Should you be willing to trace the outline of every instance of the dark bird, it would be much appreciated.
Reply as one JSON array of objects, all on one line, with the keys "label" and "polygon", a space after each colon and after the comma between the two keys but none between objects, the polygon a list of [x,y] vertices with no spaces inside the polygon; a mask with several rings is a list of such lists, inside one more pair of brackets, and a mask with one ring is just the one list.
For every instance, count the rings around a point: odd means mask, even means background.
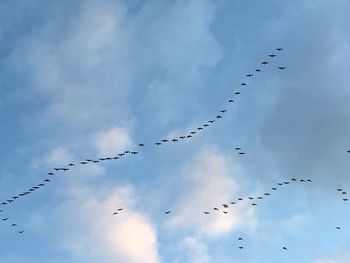
[{"label": "dark bird", "polygon": [[47,179],[45,179],[44,182],[51,182],[51,180]]},{"label": "dark bird", "polygon": [[4,205],[8,205],[7,204],[6,202],[4,202],[0,204]]},{"label": "dark bird", "polygon": [[284,49],[282,48],[276,48],[277,51],[282,51]]},{"label": "dark bird", "polygon": [[235,204],[237,203],[233,201],[229,202],[234,205]]},{"label": "dark bird", "polygon": [[197,130],[203,130],[203,128],[202,127],[198,127]]},{"label": "dark bird", "polygon": [[300,182],[305,182],[305,180],[303,179],[301,179]]},{"label": "dark bird", "polygon": [[254,70],[257,72],[261,72],[261,70],[259,69]]},{"label": "dark bird", "polygon": [[70,169],[66,168],[62,168],[63,171],[68,171]]},{"label": "dark bird", "polygon": [[281,70],[284,70],[286,67],[279,66],[278,68]]},{"label": "dark bird", "polygon": [[122,208],[118,208],[117,211],[122,211],[124,209]]},{"label": "dark bird", "polygon": [[18,199],[20,197],[15,196],[11,197],[14,199]]},{"label": "dark bird", "polygon": [[342,228],[338,226],[335,228],[339,230]]},{"label": "dark bird", "polygon": [[243,238],[239,237],[238,240],[243,240]]},{"label": "dark bird", "polygon": [[344,190],[342,188],[338,188],[337,191],[339,191],[339,192]]},{"label": "dark bird", "polygon": [[270,189],[272,189],[272,190],[276,191],[278,189],[274,187]]},{"label": "dark bird", "polygon": [[131,151],[130,153],[134,155],[138,154],[138,152],[136,151]]},{"label": "dark bird", "polygon": [[247,74],[246,77],[252,77],[254,75],[252,74]]},{"label": "dark bird", "polygon": [[69,163],[68,166],[74,166],[74,164],[73,163]]},{"label": "dark bird", "polygon": [[298,180],[294,178],[292,178],[291,181],[295,181],[294,182]]},{"label": "dark bird", "polygon": [[277,56],[274,54],[270,54],[269,57],[273,57],[272,58]]},{"label": "dark bird", "polygon": [[176,139],[172,139],[172,142],[178,142],[178,140]]},{"label": "dark bird", "polygon": [[107,157],[104,159],[108,160],[112,160],[112,158],[111,157]]},{"label": "dark bird", "polygon": [[59,171],[61,169],[59,168],[54,168],[54,170]]},{"label": "dark bird", "polygon": [[312,180],[308,179],[307,178],[307,182],[312,182]]},{"label": "dark bird", "polygon": [[166,139],[162,139],[161,142],[168,142],[170,141]]},{"label": "dark bird", "polygon": [[219,112],[224,113],[228,110],[224,109],[226,110],[222,110]]},{"label": "dark bird", "polygon": [[[126,153],[121,153],[119,154],[117,155],[121,157],[124,156],[125,154]],[[107,160],[107,158],[104,158],[104,160]]]},{"label": "dark bird", "polygon": [[231,99],[227,102],[232,103],[235,101]]},{"label": "dark bird", "polygon": [[348,193],[344,191],[345,192],[343,192],[340,194],[346,195]]},{"label": "dark bird", "polygon": [[131,151],[127,150],[123,152],[125,153],[123,154],[126,154],[131,153],[129,152]]},{"label": "dark bird", "polygon": [[119,212],[114,212],[113,215],[117,215],[118,213]]},{"label": "dark bird", "polygon": [[241,148],[240,147],[236,147],[235,150],[241,150]]},{"label": "dark bird", "polygon": [[287,247],[284,246],[282,249],[287,250]]},{"label": "dark bird", "polygon": [[24,232],[25,231],[20,231],[17,233],[23,234]]},{"label": "dark bird", "polygon": [[261,64],[266,65],[269,63],[267,61],[263,61],[262,63],[261,61]]},{"label": "dark bird", "polygon": [[185,139],[187,137],[183,136],[178,137],[181,139]]},{"label": "dark bird", "polygon": [[85,161],[90,162],[94,161],[91,159],[85,159]]},{"label": "dark bird", "polygon": [[234,95],[240,95],[242,93],[238,92],[235,92]]},{"label": "dark bird", "polygon": [[188,135],[187,138],[192,138],[192,135]]},{"label": "dark bird", "polygon": [[157,145],[161,145],[163,143],[157,142],[153,144]]},{"label": "dark bird", "polygon": [[204,124],[203,127],[209,127],[209,125],[208,124]]},{"label": "dark bird", "polygon": [[212,209],[218,211],[219,209],[215,207]]},{"label": "dark bird", "polygon": [[287,185],[291,182],[282,182]]},{"label": "dark bird", "polygon": [[348,201],[348,199],[346,198],[344,198],[343,201]]},{"label": "dark bird", "polygon": [[350,150],[347,150],[348,153],[350,153]]},{"label": "dark bird", "polygon": [[86,161],[82,161],[82,162],[79,163],[83,165],[87,164],[87,162]]},{"label": "dark bird", "polygon": [[2,221],[6,221],[10,218],[2,218]]},{"label": "dark bird", "polygon": [[262,200],[263,198],[264,197],[259,197],[261,196],[257,197],[257,199]]},{"label": "dark bird", "polygon": [[247,154],[244,152],[239,152],[238,154],[243,155]]},{"label": "dark bird", "polygon": [[227,211],[223,211],[224,214],[227,214],[229,212]]},{"label": "dark bird", "polygon": [[99,161],[105,161],[107,159],[103,158],[99,158]]},{"label": "dark bird", "polygon": [[195,131],[191,131],[191,132],[189,133],[193,135],[197,133]]},{"label": "dark bird", "polygon": [[248,199],[253,200],[255,198],[253,197],[248,197]]},{"label": "dark bird", "polygon": [[216,122],[214,121],[216,120],[210,120],[207,122],[212,123]]},{"label": "dark bird", "polygon": [[242,198],[238,198],[239,201],[242,201],[244,199]]},{"label": "dark bird", "polygon": [[284,184],[282,183],[278,183],[279,186],[282,186]]},{"label": "dark bird", "polygon": [[142,144],[138,144],[139,147],[144,147],[146,145]]},{"label": "dark bird", "polygon": [[243,246],[240,246],[237,248],[242,249],[243,249]]},{"label": "dark bird", "polygon": [[15,224],[11,224],[12,227],[16,226],[18,224],[13,223]]},{"label": "dark bird", "polygon": [[223,116],[220,115],[216,116],[217,119],[222,118],[222,117]]},{"label": "dark bird", "polygon": [[211,213],[210,212],[204,211],[203,213],[207,215]]},{"label": "dark bird", "polygon": [[54,173],[50,172],[49,171],[48,175],[54,175]]},{"label": "dark bird", "polygon": [[228,208],[228,205],[226,204],[221,205],[225,208]]},{"label": "dark bird", "polygon": [[247,86],[247,84],[243,82],[242,81],[241,86]]},{"label": "dark bird", "polygon": [[165,214],[170,214],[172,212],[170,211],[166,211]]},{"label": "dark bird", "polygon": [[41,183],[42,184],[37,185],[41,187],[45,185]]},{"label": "dark bird", "polygon": [[270,193],[264,193],[264,195],[269,196],[270,196]]},{"label": "dark bird", "polygon": [[[111,159],[115,160],[120,159],[120,157],[116,156]],[[97,161],[92,161],[95,162],[99,162]]]},{"label": "dark bird", "polygon": [[257,204],[255,203],[250,204],[253,206],[257,206]]},{"label": "dark bird", "polygon": [[13,200],[9,199],[7,199],[8,204],[9,203],[13,202]]}]

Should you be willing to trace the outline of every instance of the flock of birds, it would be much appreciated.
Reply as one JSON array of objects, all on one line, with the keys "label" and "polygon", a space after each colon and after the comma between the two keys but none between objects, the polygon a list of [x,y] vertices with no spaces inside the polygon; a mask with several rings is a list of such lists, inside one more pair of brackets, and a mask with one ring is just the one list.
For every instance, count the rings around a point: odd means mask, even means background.
[{"label": "flock of birds", "polygon": [[[139,143],[135,149],[125,151],[112,156],[85,159],[78,162],[73,162],[61,167],[54,167],[53,170],[47,173],[48,177],[37,184],[33,185],[22,192],[14,195],[4,200],[0,205],[4,207],[11,205],[17,201],[32,194],[46,186],[52,182],[54,177],[60,173],[64,173],[70,170],[75,166],[80,165],[84,166],[86,165],[118,160],[130,156],[137,155],[143,147],[147,147],[145,143]],[[311,183],[312,179],[299,179],[293,178],[290,180],[277,183],[277,186],[271,187],[271,192],[269,191],[263,193],[259,196],[254,197],[250,196],[237,198],[237,200],[232,200],[213,208],[203,211],[203,215],[209,215],[212,213],[217,213],[221,211],[225,214],[229,214],[229,209],[245,199],[249,201],[251,206],[257,206],[259,201],[270,196],[272,192],[277,191],[280,187],[296,182],[307,183]],[[211,119],[200,125],[191,131],[178,137],[161,139],[147,145],[151,145],[160,146],[169,143],[175,143],[189,139],[200,133],[202,131],[215,124],[219,120],[223,118],[225,113],[228,111],[228,108],[223,108]],[[230,104],[234,103],[236,99],[243,92],[240,90],[235,90],[227,101]],[[256,74],[260,74],[263,70],[260,68],[256,68],[254,73],[249,73],[245,75],[248,80]],[[10,222],[10,226],[14,228],[18,227],[16,223],[11,221],[9,217],[2,217],[1,221],[6,222]],[[347,194],[348,193],[341,188],[336,189],[343,197],[343,201],[348,201]],[[244,155],[247,153],[240,147],[235,147],[234,149],[237,154]],[[113,212],[113,216],[117,215],[122,212],[125,208],[119,208]],[[246,79],[239,84],[243,88],[248,86]],[[265,60],[261,62],[262,67],[270,64],[270,61]],[[273,53],[267,56],[271,59],[275,58],[277,55]],[[285,70],[286,66],[278,66],[278,70]],[[275,48],[278,53],[283,51],[283,48]],[[23,234],[25,230],[17,230],[19,234]],[[241,243],[237,248],[242,249],[245,248]],[[167,215],[173,212],[169,210],[164,212]],[[243,241],[243,237],[239,237],[238,240]],[[283,246],[282,249],[287,250],[287,246]],[[4,212],[1,208],[0,210],[0,215]],[[341,229],[341,227],[337,225],[336,229]],[[350,149],[346,152],[350,153]]]}]

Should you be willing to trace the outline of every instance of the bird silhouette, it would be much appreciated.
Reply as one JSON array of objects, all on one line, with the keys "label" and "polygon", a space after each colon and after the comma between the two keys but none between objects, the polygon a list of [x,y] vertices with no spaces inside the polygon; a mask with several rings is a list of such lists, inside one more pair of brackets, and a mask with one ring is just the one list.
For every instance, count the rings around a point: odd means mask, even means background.
[{"label": "bird silhouette", "polygon": [[241,86],[247,86],[247,85],[244,81],[243,83],[242,81]]},{"label": "bird silhouette", "polygon": [[165,214],[170,214],[172,212],[170,211],[166,211]]},{"label": "bird silhouette", "polygon": [[287,247],[283,246],[285,247],[281,248],[287,251]]},{"label": "bird silhouette", "polygon": [[282,51],[284,49],[282,48],[276,48],[277,51]]},{"label": "bird silhouette", "polygon": [[259,69],[254,70],[257,72],[261,72],[261,70]]},{"label": "bird silhouette", "polygon": [[278,68],[281,70],[283,70],[287,68],[285,67],[279,66]]},{"label": "bird silhouette", "polygon": [[140,147],[144,147],[145,145],[141,143],[137,145]]},{"label": "bird silhouette", "polygon": [[266,61],[264,61],[262,62],[260,63],[264,65],[270,64]]},{"label": "bird silhouette", "polygon": [[249,78],[253,76],[253,74],[247,74],[246,77],[250,77]]},{"label": "bird silhouette", "polygon": [[277,56],[274,54],[270,54],[269,57],[273,57],[272,58]]}]

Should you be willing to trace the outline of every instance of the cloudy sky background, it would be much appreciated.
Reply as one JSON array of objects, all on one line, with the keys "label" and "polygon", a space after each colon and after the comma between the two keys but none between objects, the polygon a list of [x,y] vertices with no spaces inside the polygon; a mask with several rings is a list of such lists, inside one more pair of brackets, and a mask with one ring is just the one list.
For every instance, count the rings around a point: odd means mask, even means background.
[{"label": "cloudy sky background", "polygon": [[[190,263],[221,262],[264,263],[269,262],[341,263],[350,262],[350,207],[335,190],[338,186],[350,190],[350,157],[346,152],[350,147],[350,34],[348,30],[350,2],[346,0],[247,1],[237,0],[109,1],[1,1],[0,6],[0,96],[1,133],[0,198],[4,200],[42,181],[53,167],[84,159],[113,155],[143,143],[147,144],[139,155],[116,161],[75,168],[61,176],[55,177],[50,185],[2,210],[1,217],[10,217],[10,222],[0,224],[1,244],[0,249],[1,261],[14,263],[61,262]],[[203,215],[203,211],[241,197],[260,195],[281,181],[293,178],[311,178],[314,183],[286,185],[253,209],[247,201],[229,209],[229,214]],[[186,142],[155,147],[151,144],[159,139],[183,135],[214,117],[221,108],[229,109],[222,120]],[[253,79],[247,80],[244,76],[257,68],[277,46],[285,49]],[[225,103],[237,89],[243,93],[233,105]],[[234,154],[234,146],[242,146],[248,154],[242,157]],[[115,217],[111,214],[120,206],[126,211]],[[241,89],[241,80],[247,81],[249,87]],[[275,67],[284,65],[288,69],[282,72]],[[19,225],[14,229],[8,225],[13,222]],[[16,233],[20,229],[26,230],[22,236]],[[282,251],[282,246],[288,246],[288,252]],[[236,249],[242,242],[244,250]],[[169,215],[163,215],[168,210],[174,211]],[[241,235],[243,242],[236,241]],[[335,229],[340,224],[341,232]]]}]

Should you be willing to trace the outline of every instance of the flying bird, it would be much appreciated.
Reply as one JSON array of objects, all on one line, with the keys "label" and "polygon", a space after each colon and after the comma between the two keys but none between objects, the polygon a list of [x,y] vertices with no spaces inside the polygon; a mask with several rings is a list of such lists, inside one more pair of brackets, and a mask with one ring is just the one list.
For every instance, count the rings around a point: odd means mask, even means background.
[{"label": "flying bird", "polygon": [[282,48],[276,48],[277,51],[282,51],[284,49]]},{"label": "flying bird", "polygon": [[342,188],[338,188],[337,191],[339,191],[339,192],[344,190]]},{"label": "flying bird", "polygon": [[256,199],[262,200],[263,198],[264,197],[260,197],[260,196]]},{"label": "flying bird", "polygon": [[209,127],[209,125],[208,124],[204,124],[203,127]]},{"label": "flying bird", "polygon": [[270,193],[264,193],[264,195],[269,196],[270,196]]},{"label": "flying bird", "polygon": [[234,95],[240,95],[242,93],[238,92],[235,92]]},{"label": "flying bird", "polygon": [[272,190],[276,191],[278,189],[274,187],[270,189],[272,189]]},{"label": "flying bird", "polygon": [[252,77],[254,75],[252,74],[247,74],[246,77]]},{"label": "flying bird", "polygon": [[183,136],[178,137],[181,139],[185,139],[187,137]]},{"label": "flying bird", "polygon": [[195,131],[191,131],[191,132],[189,133],[193,135],[197,133]]},{"label": "flying bird", "polygon": [[74,166],[74,164],[73,163],[69,163],[68,166]]},{"label": "flying bird", "polygon": [[146,145],[142,144],[138,144],[139,147],[144,147]]},{"label": "flying bird", "polygon": [[247,154],[244,152],[239,152],[238,154],[243,155]]},{"label": "flying bird", "polygon": [[18,233],[23,234],[25,232],[23,231],[18,231]]},{"label": "flying bird", "polygon": [[118,208],[117,211],[122,211],[124,209],[122,208]]},{"label": "flying bird", "polygon": [[261,72],[261,70],[259,69],[254,70],[257,72]]},{"label": "flying bird", "polygon": [[47,179],[43,180],[46,182],[51,182],[51,180]]},{"label": "flying bird", "polygon": [[242,249],[243,249],[243,246],[240,246],[237,248]]},{"label": "flying bird", "polygon": [[11,224],[12,227],[16,226],[18,224],[13,223],[15,224]]},{"label": "flying bird", "polygon": [[241,86],[247,86],[247,85],[244,81],[243,83],[242,81]]},{"label": "flying bird", "polygon": [[243,240],[243,238],[239,237],[238,240]]},{"label": "flying bird", "polygon": [[69,170],[69,168],[62,168],[62,169],[64,172]]},{"label": "flying bird", "polygon": [[270,54],[269,57],[273,57],[272,58],[277,56],[274,54]]},{"label": "flying bird", "polygon": [[264,61],[262,62],[260,63],[264,65],[270,64],[266,61]]},{"label": "flying bird", "polygon": [[239,201],[242,201],[244,199],[242,198],[238,198]]},{"label": "flying bird", "polygon": [[172,142],[178,142],[178,140],[176,139],[172,139]]},{"label": "flying bird", "polygon": [[170,211],[166,211],[165,214],[170,214],[172,212]]},{"label": "flying bird", "polygon": [[10,218],[2,218],[2,221],[6,221]]},{"label": "flying bird", "polygon": [[203,130],[203,128],[202,127],[198,127],[197,130]]},{"label": "flying bird", "polygon": [[226,204],[221,205],[225,208],[228,208],[228,205]]},{"label": "flying bird", "polygon": [[135,155],[139,153],[136,151],[131,151],[131,154]]},{"label": "flying bird", "polygon": [[278,68],[281,70],[284,70],[286,67],[279,66]]},{"label": "flying bird", "polygon": [[218,119],[223,118],[221,117],[223,116],[219,115],[215,117]]},{"label": "flying bird", "polygon": [[50,172],[49,171],[48,175],[54,175],[54,173]]},{"label": "flying bird", "polygon": [[227,211],[223,211],[224,214],[227,214],[229,212]]},{"label": "flying bird", "polygon": [[158,145],[160,145],[163,143],[157,142],[153,144],[160,146]]},{"label": "flying bird", "polygon": [[235,101],[231,99],[227,102],[232,103]]},{"label": "flying bird", "polygon": [[287,251],[287,247],[283,246],[285,247],[281,248]]},{"label": "flying bird", "polygon": [[84,165],[88,163],[86,161],[82,161],[81,160],[80,164]]},{"label": "flying bird", "polygon": [[170,141],[166,139],[162,139],[161,142],[168,142]]},{"label": "flying bird", "polygon": [[224,113],[228,110],[224,109],[226,110],[222,110],[219,112]]},{"label": "flying bird", "polygon": [[248,197],[248,199],[253,200],[255,198],[253,197]]},{"label": "flying bird", "polygon": [[219,209],[215,207],[212,209],[218,211]]},{"label": "flying bird", "polygon": [[207,215],[211,213],[210,212],[204,211],[203,213]]},{"label": "flying bird", "polygon": [[298,180],[294,178],[292,178],[291,181],[295,181],[294,182]]},{"label": "flying bird", "polygon": [[255,203],[250,204],[253,206],[257,206],[257,204]]},{"label": "flying bird", "polygon": [[188,135],[187,138],[192,138],[192,135]]},{"label": "flying bird", "polygon": [[338,226],[335,228],[339,230],[342,228]]},{"label": "flying bird", "polygon": [[235,147],[235,150],[241,150],[241,148],[239,147]]}]

